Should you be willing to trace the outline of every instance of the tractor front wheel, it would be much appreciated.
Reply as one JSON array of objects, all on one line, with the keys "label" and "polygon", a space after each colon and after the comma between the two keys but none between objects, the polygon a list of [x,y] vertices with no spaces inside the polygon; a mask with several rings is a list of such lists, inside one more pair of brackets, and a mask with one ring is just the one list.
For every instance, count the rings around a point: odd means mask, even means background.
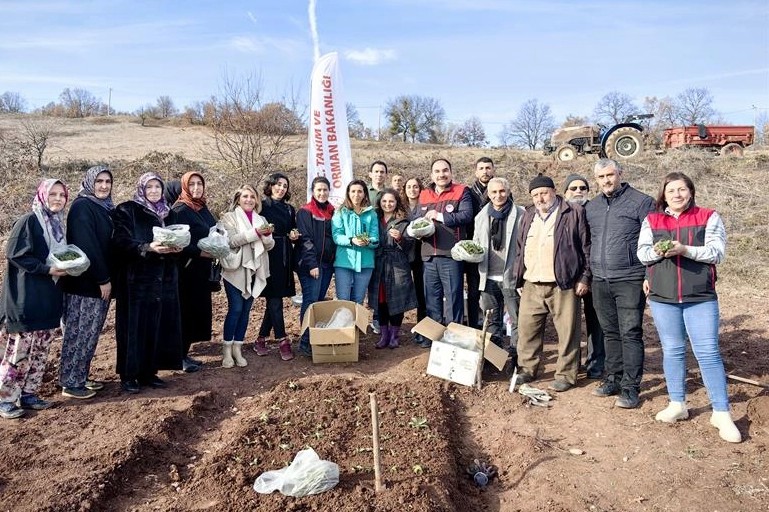
[{"label": "tractor front wheel", "polygon": [[610,158],[617,160],[626,160],[636,157],[642,153],[644,149],[644,143],[642,133],[634,127],[621,127],[610,134],[605,141],[604,152]]}]

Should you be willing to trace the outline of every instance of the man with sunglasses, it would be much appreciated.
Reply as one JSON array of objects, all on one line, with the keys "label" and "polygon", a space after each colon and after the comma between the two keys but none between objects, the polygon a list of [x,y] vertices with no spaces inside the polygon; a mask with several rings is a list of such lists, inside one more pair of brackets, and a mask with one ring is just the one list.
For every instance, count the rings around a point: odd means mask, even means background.
[{"label": "man with sunglasses", "polygon": [[[584,367],[588,379],[599,379],[603,376],[605,357],[604,338],[593,303],[592,292],[588,292],[582,299],[587,335],[587,355]],[[567,202],[585,207],[588,201],[589,185],[586,178],[577,174],[573,174],[566,177],[564,189],[564,198]]]},{"label": "man with sunglasses", "polygon": [[606,375],[602,384],[593,391],[593,395],[605,397],[619,395],[615,403],[617,407],[631,409],[640,405],[639,391],[643,372],[644,354],[642,320],[646,300],[643,288],[645,268],[636,255],[641,225],[647,214],[654,210],[655,202],[653,198],[635,189],[622,180],[622,169],[616,161],[609,159],[601,159],[594,165],[594,175],[600,192],[584,206],[591,236],[590,266],[593,273],[592,288],[593,302],[604,336],[606,357],[605,362]]}]

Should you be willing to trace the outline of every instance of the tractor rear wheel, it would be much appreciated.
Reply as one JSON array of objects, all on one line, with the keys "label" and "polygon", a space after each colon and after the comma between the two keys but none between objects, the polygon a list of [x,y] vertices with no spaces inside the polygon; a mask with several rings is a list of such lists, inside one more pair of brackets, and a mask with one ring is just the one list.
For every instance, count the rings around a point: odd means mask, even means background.
[{"label": "tractor rear wheel", "polygon": [[743,157],[743,147],[736,143],[729,143],[722,147],[719,154],[725,157]]},{"label": "tractor rear wheel", "polygon": [[572,161],[576,158],[578,153],[576,148],[570,144],[566,144],[559,147],[556,151],[555,155],[557,160],[564,162]]},{"label": "tractor rear wheel", "polygon": [[642,134],[638,129],[627,126],[619,128],[610,134],[605,142],[604,151],[609,158],[621,160],[627,160],[638,156],[644,151],[644,143]]}]

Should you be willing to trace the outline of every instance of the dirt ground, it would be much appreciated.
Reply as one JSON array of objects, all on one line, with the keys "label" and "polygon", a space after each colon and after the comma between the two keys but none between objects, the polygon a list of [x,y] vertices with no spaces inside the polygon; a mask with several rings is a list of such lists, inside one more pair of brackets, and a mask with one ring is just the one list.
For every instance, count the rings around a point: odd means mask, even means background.
[{"label": "dirt ground", "polygon": [[[647,356],[641,407],[633,411],[614,408],[612,400],[590,395],[597,382],[583,379],[576,388],[557,396],[551,409],[527,406],[520,395],[508,393],[509,381],[502,373],[490,374],[480,391],[425,375],[428,352],[411,343],[410,335],[404,335],[401,349],[374,350],[374,335],[362,338],[359,363],[314,365],[304,356],[283,363],[274,347],[268,357],[259,357],[247,347],[248,368],[221,369],[218,344],[204,342],[193,347],[193,355],[205,361],[205,369],[199,373],[163,372],[170,385],[165,390],[144,390],[138,395],[121,394],[114,370],[114,331],[110,317],[93,363],[92,376],[107,382],[107,388],[89,402],[62,398],[56,383],[60,339],[54,345],[41,395],[57,402],[57,407],[0,425],[0,509],[20,511],[132,511],[169,510],[352,511],[744,511],[769,510],[769,467],[766,454],[769,438],[769,394],[763,388],[730,381],[729,390],[737,425],[746,440],[738,445],[722,442],[710,424],[708,400],[693,359],[689,364],[688,397],[692,418],[674,425],[656,423],[652,416],[667,404],[659,344],[649,318],[646,327]],[[766,294],[746,300],[743,293],[722,292],[722,345],[728,372],[769,383],[765,348],[767,340]],[[299,450],[308,446],[340,466],[340,484],[329,492],[302,498],[257,494],[251,487],[260,473],[287,465]],[[375,392],[380,409],[382,469],[386,490],[375,494],[369,401],[369,393]],[[465,469],[476,458],[497,465],[500,475],[485,488],[476,488]],[[547,372],[539,385],[543,388],[552,377],[555,358],[552,328],[547,332]],[[298,335],[298,308],[285,301],[290,331]],[[258,303],[252,316],[251,335],[261,319],[262,305]],[[217,327],[221,325],[224,296],[216,295]]]}]

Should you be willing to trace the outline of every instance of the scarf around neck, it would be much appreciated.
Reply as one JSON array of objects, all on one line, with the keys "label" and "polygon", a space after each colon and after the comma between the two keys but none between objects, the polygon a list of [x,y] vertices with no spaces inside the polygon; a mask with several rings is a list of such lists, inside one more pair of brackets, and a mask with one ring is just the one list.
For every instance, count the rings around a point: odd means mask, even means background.
[{"label": "scarf around neck", "polygon": [[328,201],[324,203],[318,202],[313,196],[308,203],[303,207],[312,213],[313,217],[320,218],[325,220],[329,220],[332,218],[334,211],[334,206]]},{"label": "scarf around neck", "polygon": [[489,214],[492,219],[490,230],[492,245],[493,249],[497,251],[501,250],[504,240],[505,228],[506,222],[513,205],[512,199],[508,198],[501,210],[496,210],[491,204],[489,208]]}]

